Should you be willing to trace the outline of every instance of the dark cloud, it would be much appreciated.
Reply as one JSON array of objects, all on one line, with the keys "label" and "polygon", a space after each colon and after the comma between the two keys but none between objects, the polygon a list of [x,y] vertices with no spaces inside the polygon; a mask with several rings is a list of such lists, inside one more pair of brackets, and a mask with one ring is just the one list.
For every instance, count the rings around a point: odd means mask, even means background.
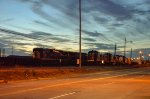
[{"label": "dark cloud", "polygon": [[42,32],[37,32],[39,31],[35,32],[33,31],[30,35],[31,37],[35,37],[40,39],[43,40],[49,41],[52,42],[53,41],[61,43],[62,42],[67,42],[72,41],[67,38],[61,36],[63,35],[55,35],[50,33]]},{"label": "dark cloud", "polygon": [[119,27],[125,24],[121,23],[113,23],[112,25],[115,27]]},{"label": "dark cloud", "polygon": [[15,19],[13,18],[9,18],[1,20],[0,19],[0,23],[5,23],[6,22],[13,21]]},{"label": "dark cloud", "polygon": [[27,2],[33,2],[35,0],[20,0],[18,1]]},{"label": "dark cloud", "polygon": [[59,42],[59,43],[70,42],[71,40],[65,38],[55,37],[50,38],[54,41]]},{"label": "dark cloud", "polygon": [[37,37],[35,38],[46,36],[46,37],[49,36],[55,36],[53,34],[40,31],[32,31],[32,33],[28,34],[32,37]]},{"label": "dark cloud", "polygon": [[86,12],[88,13],[92,11],[97,11],[101,13],[101,12],[107,15],[108,15],[112,16],[118,20],[124,20],[128,19],[127,20],[132,18],[133,12],[132,14],[132,10],[128,9],[128,8],[121,5],[117,3],[112,1],[113,0],[94,0],[96,1],[90,0],[86,0],[88,1],[84,1],[90,5],[87,5],[85,11]]},{"label": "dark cloud", "polygon": [[58,20],[53,20],[56,18],[54,18],[50,15],[44,11],[43,10],[43,4],[42,3],[38,1],[33,1],[35,2],[31,2],[33,3],[32,10],[32,11],[41,17],[45,19],[50,22],[54,22]]},{"label": "dark cloud", "polygon": [[144,0],[146,4],[150,4],[150,0]]},{"label": "dark cloud", "polygon": [[42,0],[43,3],[47,5],[51,5],[49,6],[53,7],[63,13],[67,16],[71,18],[75,18],[74,19],[78,18],[78,0],[69,0],[69,3],[68,0]]},{"label": "dark cloud", "polygon": [[[149,35],[150,27],[149,29],[150,25],[150,20],[145,18],[146,19],[135,18],[134,20],[133,18],[133,22],[136,24],[134,26],[130,26],[129,29],[129,31],[132,31],[133,36],[137,36],[142,35],[148,36]],[[133,32],[134,32],[134,33],[133,34]]]},{"label": "dark cloud", "polygon": [[49,27],[53,27],[52,26],[46,23],[41,21],[35,20],[34,23],[45,26]]},{"label": "dark cloud", "polygon": [[[86,49],[82,49],[83,52],[87,52],[91,50],[99,50],[112,51],[112,53],[115,48],[115,45],[111,44],[99,43],[84,43],[85,46],[90,46],[90,48]],[[119,50],[118,47],[117,50]]]},{"label": "dark cloud", "polygon": [[1,28],[0,27],[0,31],[3,32],[15,35],[20,36],[31,38],[28,34],[20,33],[12,30]]},{"label": "dark cloud", "polygon": [[114,49],[114,45],[112,44],[106,44],[102,43],[98,43],[96,44],[95,44],[97,48],[100,48],[102,50],[110,50]]},{"label": "dark cloud", "polygon": [[91,42],[95,42],[96,40],[92,38],[82,38],[83,40]]},{"label": "dark cloud", "polygon": [[111,44],[99,43],[85,43],[86,45],[91,46],[96,46],[97,49],[102,50],[110,50],[114,49],[115,45]]},{"label": "dark cloud", "polygon": [[26,43],[16,42],[12,42],[13,45],[22,46],[28,45],[32,46],[34,44],[30,43]]},{"label": "dark cloud", "polygon": [[40,48],[53,48],[55,47],[51,46],[39,43],[35,43],[34,45]]},{"label": "dark cloud", "polygon": [[97,16],[94,16],[94,19],[97,23],[104,24],[108,23],[109,20],[105,18]]},{"label": "dark cloud", "polygon": [[44,40],[51,41],[49,40],[60,42],[67,42],[72,41],[63,37],[62,39],[61,35],[54,35],[50,33],[43,32],[37,31],[32,31],[31,33],[27,34],[14,31],[8,29],[4,29],[0,28],[0,31],[5,33],[12,34],[18,36],[22,36],[23,37],[32,39],[46,41]]},{"label": "dark cloud", "polygon": [[85,34],[91,37],[98,37],[104,40],[108,40],[109,41],[105,36],[106,35],[101,34],[103,33],[94,32],[83,30],[81,31],[85,33],[83,34]]},{"label": "dark cloud", "polygon": [[[42,18],[46,20],[50,23],[56,24],[53,26],[57,25],[57,29],[58,27],[62,27],[66,26],[71,28],[68,29],[72,28],[70,24],[70,22],[73,24],[73,23],[77,21],[72,21],[74,20],[70,21],[69,23],[66,21],[70,19],[68,18],[66,18],[67,20],[62,20],[62,19],[57,17],[57,18],[53,16],[54,15],[50,12],[48,13],[43,9],[45,5],[50,5],[54,7],[55,7],[56,3],[57,5],[57,7],[55,9],[58,7],[59,11],[63,10],[64,12],[62,13],[69,15],[67,16],[71,16],[71,18],[74,16],[73,13],[72,14],[74,8],[73,5],[69,5],[71,4],[70,3],[72,2],[68,2],[69,4],[67,7],[66,5],[65,7],[65,3],[67,2],[63,2],[65,0],[61,1],[63,0],[60,1],[56,0],[26,0],[28,1],[24,0],[23,1],[23,2],[27,2],[32,4],[31,9],[34,13],[38,15]],[[37,23],[45,25],[47,25],[40,22]],[[60,15],[58,16],[64,18],[62,14],[62,16]],[[69,6],[70,6],[70,8],[66,8]],[[72,3],[73,4],[75,3]]]},{"label": "dark cloud", "polygon": [[33,32],[28,34],[17,32],[12,30],[1,28],[0,27],[0,31],[3,32],[11,34],[18,36],[20,36],[32,39],[39,39],[40,37],[47,36],[52,36],[52,34],[50,33],[43,32],[35,31],[31,31]]},{"label": "dark cloud", "polygon": [[142,15],[149,14],[150,12],[150,10],[143,11],[139,10],[134,10],[134,12],[140,15]]},{"label": "dark cloud", "polygon": [[96,37],[100,36],[104,37],[104,35],[100,33],[87,31],[85,30],[83,30],[81,31],[88,35],[92,37]]}]

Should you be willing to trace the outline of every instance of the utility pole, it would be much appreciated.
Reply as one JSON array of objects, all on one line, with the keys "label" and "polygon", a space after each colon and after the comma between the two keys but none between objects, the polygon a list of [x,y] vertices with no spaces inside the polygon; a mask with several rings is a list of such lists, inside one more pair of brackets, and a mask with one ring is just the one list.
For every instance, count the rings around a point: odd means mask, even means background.
[{"label": "utility pole", "polygon": [[11,55],[15,54],[14,53],[14,40],[12,40],[11,47]]},{"label": "utility pole", "polygon": [[124,48],[124,62],[125,64],[126,56],[126,38],[125,36]]},{"label": "utility pole", "polygon": [[12,44],[12,46],[12,54],[13,56],[13,51],[14,49]]},{"label": "utility pole", "polygon": [[115,59],[117,46],[115,42],[115,46],[114,57],[114,61]]},{"label": "utility pole", "polygon": [[131,47],[130,59],[132,58],[132,49]]},{"label": "utility pole", "polygon": [[82,17],[81,12],[81,0],[79,0],[79,53],[80,51],[79,56],[79,66],[81,69],[82,61],[81,48],[81,30],[82,26],[81,28],[82,24],[81,21]]},{"label": "utility pole", "polygon": [[0,58],[1,56],[1,47],[0,49]]}]

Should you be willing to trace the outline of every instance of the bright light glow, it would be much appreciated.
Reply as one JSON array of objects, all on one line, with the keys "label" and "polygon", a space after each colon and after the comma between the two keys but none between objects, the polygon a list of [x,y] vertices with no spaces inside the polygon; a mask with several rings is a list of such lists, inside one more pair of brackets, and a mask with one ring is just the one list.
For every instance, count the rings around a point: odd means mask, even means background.
[{"label": "bright light glow", "polygon": [[142,54],[142,51],[139,51],[139,54]]},{"label": "bright light glow", "polygon": [[104,64],[104,60],[102,60],[102,64]]}]

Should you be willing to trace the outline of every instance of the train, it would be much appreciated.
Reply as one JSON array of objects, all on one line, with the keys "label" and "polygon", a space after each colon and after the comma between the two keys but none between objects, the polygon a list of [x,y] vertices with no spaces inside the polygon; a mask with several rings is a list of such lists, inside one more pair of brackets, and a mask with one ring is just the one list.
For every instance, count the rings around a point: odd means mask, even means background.
[{"label": "train", "polygon": [[[6,67],[23,66],[28,67],[45,66],[79,66],[79,52],[67,51],[54,49],[44,48],[33,48],[32,56],[22,56],[12,55],[5,57],[0,57],[0,67]],[[95,50],[92,50],[87,53],[81,53],[82,63],[82,65],[87,66],[91,66],[112,65],[116,64],[115,65],[119,64],[120,65],[124,64],[124,59],[126,59],[126,63],[129,63],[130,60],[121,55],[113,55],[110,53],[101,53]]]},{"label": "train", "polygon": [[[78,65],[78,61],[77,61],[79,58],[79,53],[77,52],[66,51],[54,49],[42,48],[34,48],[33,51],[33,59],[39,60],[43,63],[41,64],[53,65],[51,64],[56,65]],[[83,64],[85,65],[86,63],[87,58],[87,54],[85,53],[81,53],[82,63]]]},{"label": "train", "polygon": [[[42,48],[34,48],[33,51],[33,59],[37,59],[44,62],[43,63],[43,64],[47,62],[50,64],[50,63],[53,64],[53,60],[54,61],[58,60],[56,61],[60,64],[67,65],[78,65],[79,56],[79,52],[66,51],[54,49]],[[85,65],[94,65],[115,64],[122,64],[124,63],[124,59],[125,57],[121,55],[113,55],[110,53],[101,53],[95,50],[92,50],[87,53],[81,53],[82,60],[82,64]]]}]

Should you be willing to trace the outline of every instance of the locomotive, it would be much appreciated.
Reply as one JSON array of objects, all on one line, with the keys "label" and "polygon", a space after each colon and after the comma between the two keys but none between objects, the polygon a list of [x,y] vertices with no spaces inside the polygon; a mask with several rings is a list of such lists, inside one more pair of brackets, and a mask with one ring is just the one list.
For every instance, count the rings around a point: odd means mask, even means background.
[{"label": "locomotive", "polygon": [[[56,62],[58,66],[59,64],[64,65],[77,65],[77,61],[79,58],[79,53],[77,52],[66,51],[54,49],[42,48],[34,48],[33,51],[33,57],[34,59],[38,59],[39,60],[43,62],[41,63],[46,63],[46,62],[50,64],[54,64],[52,63]],[[87,56],[87,54],[85,53],[81,53],[82,57],[82,64],[86,64]]]},{"label": "locomotive", "polygon": [[[77,61],[79,58],[79,52],[75,52],[59,50],[55,49],[41,48],[34,48],[33,51],[33,58],[36,59],[37,59],[43,62],[44,63],[53,63],[55,62],[59,64],[70,65],[77,65]],[[87,53],[83,53],[81,54],[82,56],[82,64],[87,65],[92,65],[109,64],[115,64],[113,63],[118,64],[123,63],[124,56],[120,55],[116,55],[114,56],[110,53],[104,53],[104,54],[97,52],[99,51],[92,50]]]}]

